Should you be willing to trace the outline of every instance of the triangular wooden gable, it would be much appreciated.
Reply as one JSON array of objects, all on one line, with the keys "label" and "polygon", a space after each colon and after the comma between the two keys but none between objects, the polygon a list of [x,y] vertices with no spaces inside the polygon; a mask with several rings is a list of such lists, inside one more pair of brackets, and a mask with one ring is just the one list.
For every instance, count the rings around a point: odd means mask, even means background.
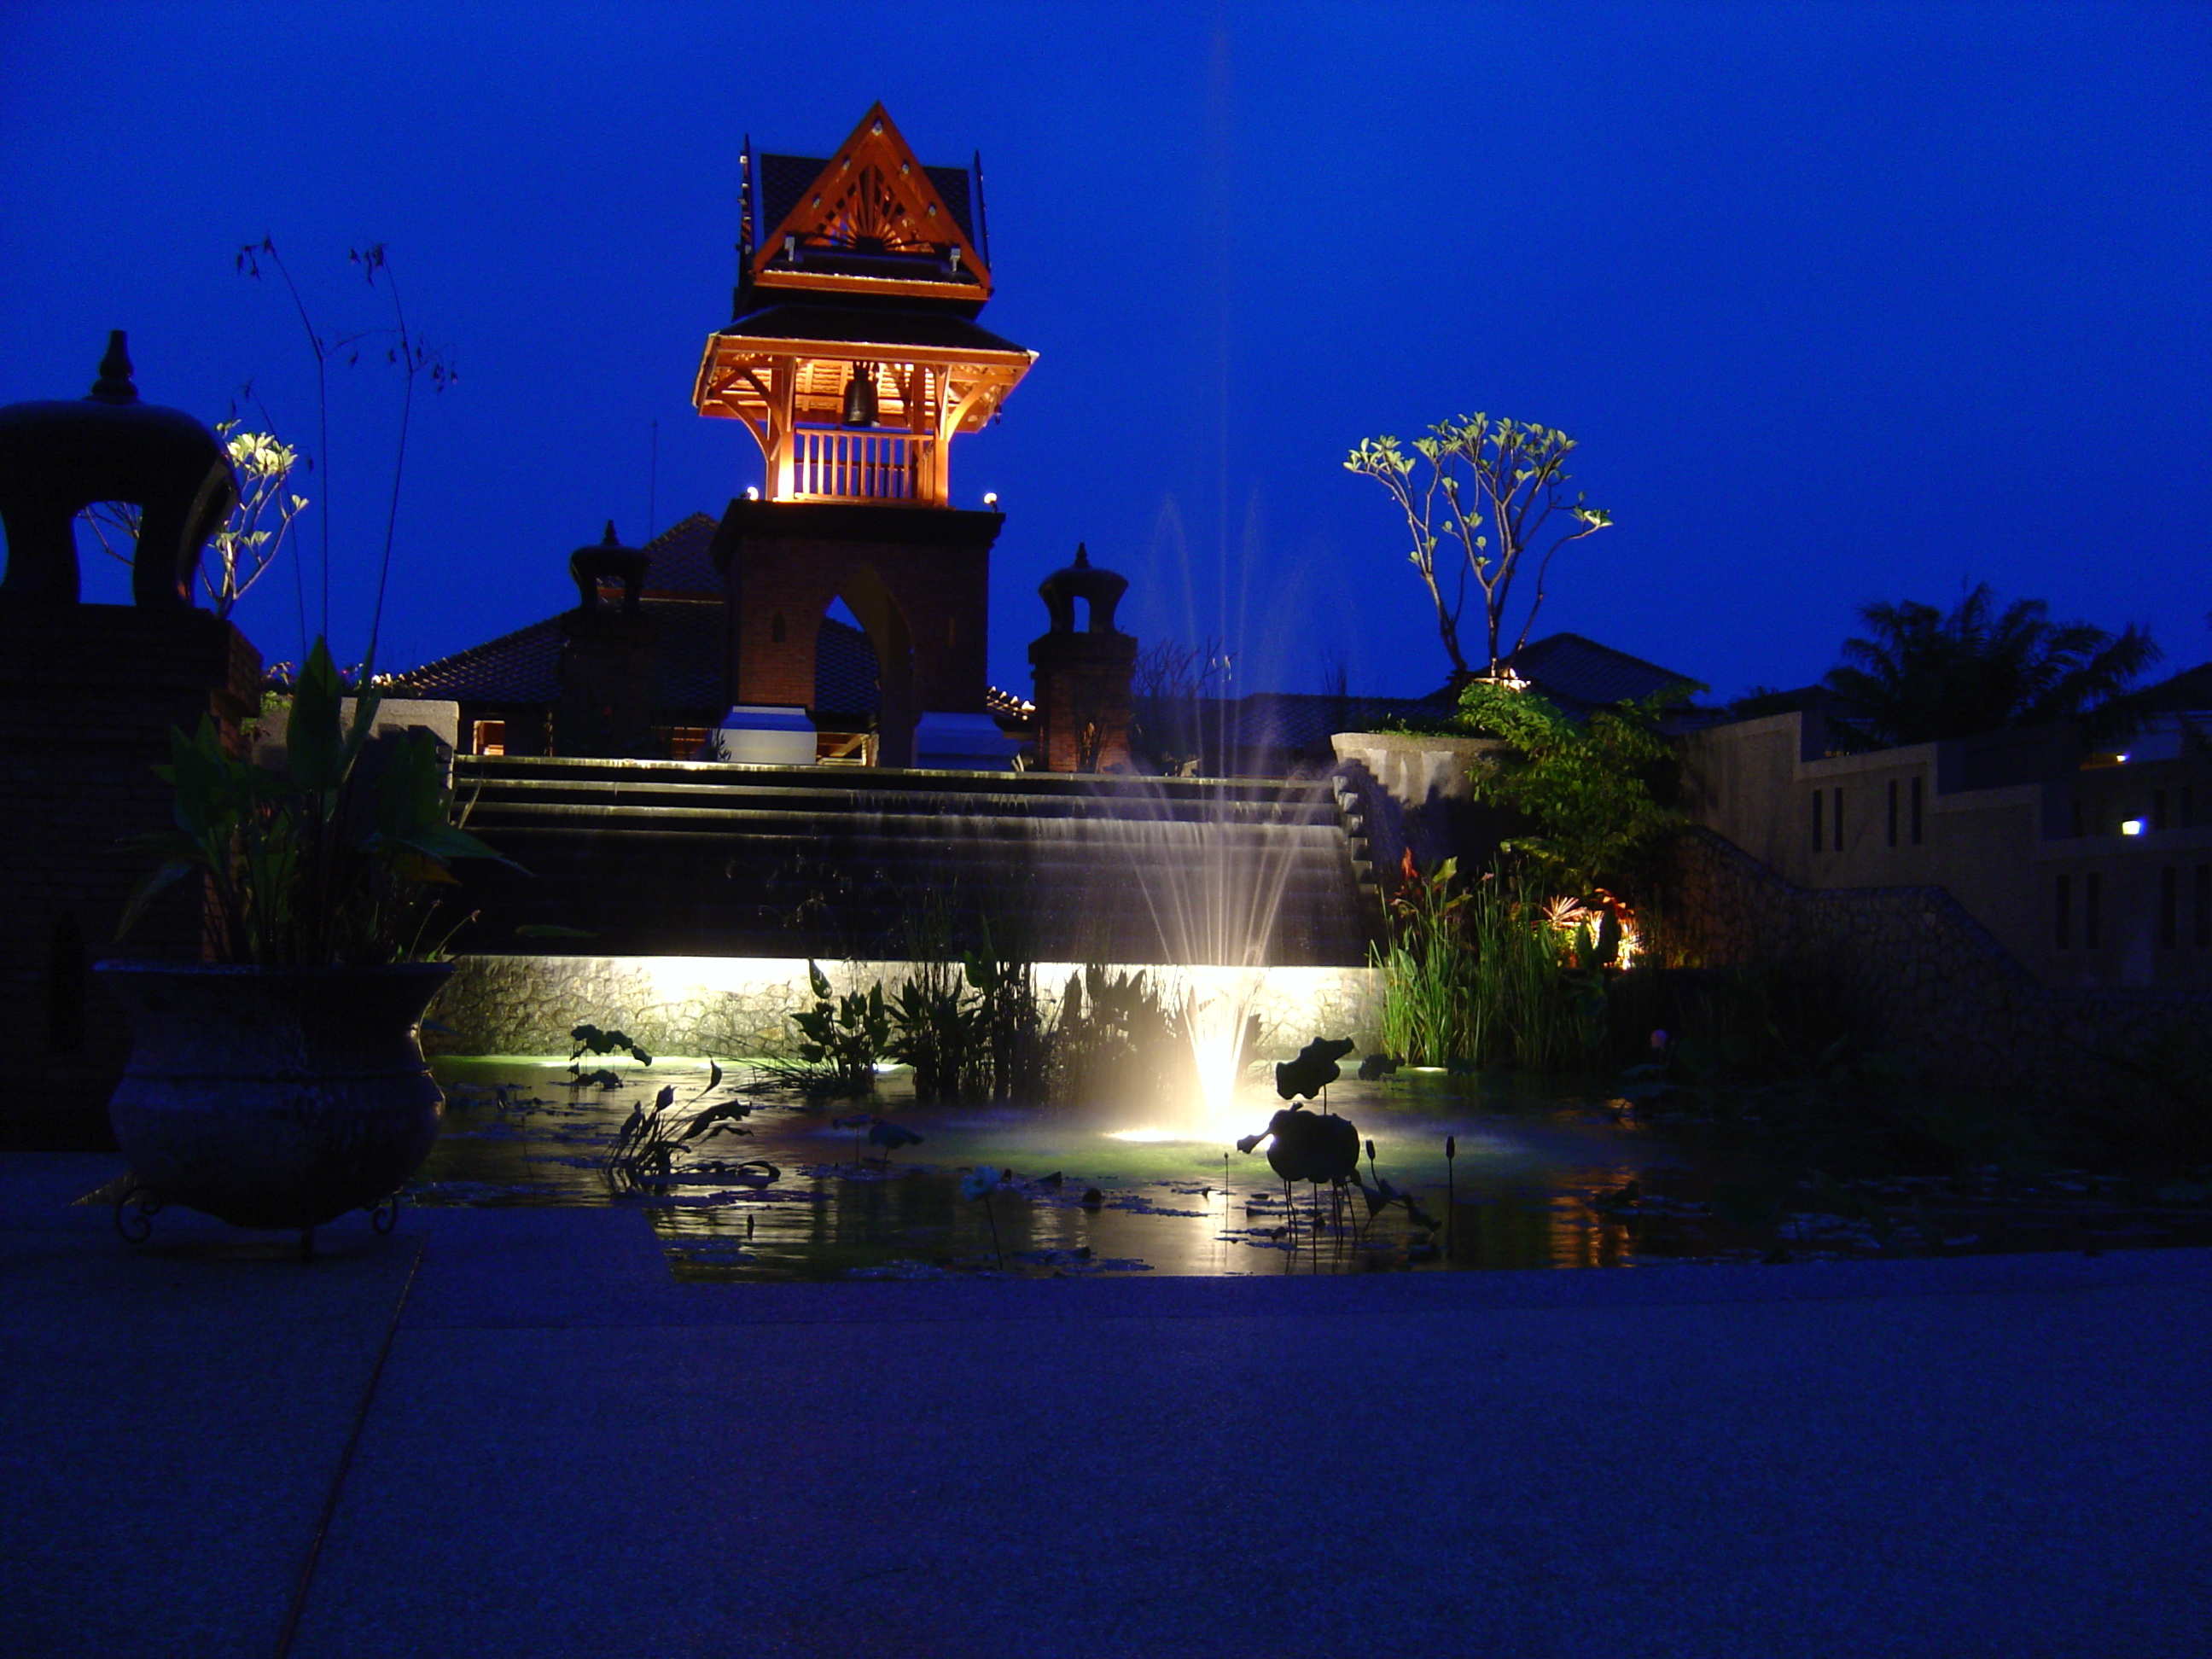
[{"label": "triangular wooden gable", "polygon": [[878,101],[828,161],[811,186],[757,245],[752,258],[753,275],[777,285],[798,275],[781,264],[771,266],[791,236],[802,237],[804,245],[906,254],[957,249],[961,267],[988,295],[991,283],[985,261]]}]

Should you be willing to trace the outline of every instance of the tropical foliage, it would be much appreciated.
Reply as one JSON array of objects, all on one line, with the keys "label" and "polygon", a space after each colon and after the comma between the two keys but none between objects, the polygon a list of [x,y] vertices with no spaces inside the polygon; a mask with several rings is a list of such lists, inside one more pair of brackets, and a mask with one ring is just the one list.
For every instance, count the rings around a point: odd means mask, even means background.
[{"label": "tropical foliage", "polygon": [[1673,753],[1657,731],[1661,713],[1685,693],[1664,690],[1643,702],[1593,710],[1581,721],[1571,718],[1539,694],[1498,680],[1470,683],[1462,692],[1462,720],[1472,728],[1506,740],[1509,749],[1479,760],[1472,782],[1476,799],[1523,813],[1535,828],[1505,842],[1506,852],[1529,863],[1552,884],[1577,897],[1589,896],[1656,836],[1683,821],[1662,799],[1672,786]]},{"label": "tropical foliage", "polygon": [[1531,890],[1511,877],[1493,872],[1473,883],[1463,882],[1452,859],[1423,872],[1408,858],[1398,892],[1391,901],[1389,943],[1374,954],[1382,988],[1381,1039],[1385,1051],[1412,1065],[1511,1065],[1531,1070],[1577,1070],[1599,1063],[1606,1035],[1606,988],[1594,935],[1587,927],[1563,935]]},{"label": "tropical foliage", "polygon": [[2128,688],[2161,654],[2147,631],[2130,624],[2117,636],[2085,621],[2053,623],[2042,600],[2016,599],[2002,605],[1987,583],[1972,586],[1948,614],[1917,601],[1869,603],[1858,614],[1868,633],[1844,641],[1841,662],[1823,681],[1843,707],[1831,720],[1831,736],[1842,748],[1864,750],[1961,738],[1986,731],[2084,719],[2101,736],[2124,728]]},{"label": "tropical foliage", "polygon": [[880,981],[864,994],[856,991],[835,997],[829,980],[819,966],[810,959],[808,969],[813,1006],[791,1017],[801,1036],[797,1053],[806,1066],[823,1068],[830,1082],[843,1092],[864,1092],[872,1088],[876,1065],[889,1050],[891,1039],[890,1018]]},{"label": "tropical foliage", "polygon": [[451,799],[434,737],[425,732],[398,734],[380,742],[374,766],[363,765],[380,699],[372,690],[358,699],[349,724],[343,716],[344,688],[324,645],[318,641],[295,684],[281,765],[271,768],[230,755],[212,721],[204,719],[195,737],[172,730],[172,763],[155,773],[173,789],[173,825],[137,843],[159,862],[131,897],[118,935],[128,932],[155,896],[187,877],[204,878],[212,903],[216,960],[264,965],[366,965],[416,958],[436,946],[427,933],[440,889],[454,885],[453,861],[499,856],[450,821]]},{"label": "tropical foliage", "polygon": [[[1382,483],[1405,520],[1413,543],[1408,556],[1431,599],[1456,684],[1474,676],[1458,635],[1471,577],[1482,598],[1486,672],[1496,676],[1524,641],[1544,594],[1550,562],[1560,548],[1612,525],[1610,515],[1577,494],[1569,501],[1565,460],[1577,444],[1564,431],[1477,414],[1436,424],[1406,453],[1394,435],[1363,440],[1344,461],[1346,469]],[[1507,640],[1513,589],[1531,556],[1533,591],[1517,634]],[[1437,572],[1439,553],[1446,546],[1444,575]],[[1557,534],[1548,529],[1560,514]]]}]

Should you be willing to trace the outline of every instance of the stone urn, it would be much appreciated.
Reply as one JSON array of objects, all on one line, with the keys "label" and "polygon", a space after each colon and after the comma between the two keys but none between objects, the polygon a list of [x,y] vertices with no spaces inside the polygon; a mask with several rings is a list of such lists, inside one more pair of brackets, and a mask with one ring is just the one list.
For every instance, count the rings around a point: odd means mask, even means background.
[{"label": "stone urn", "polygon": [[172,1201],[242,1227],[299,1230],[308,1249],[313,1229],[352,1209],[383,1207],[425,1158],[437,1134],[444,1102],[420,1048],[416,1027],[431,997],[452,971],[449,963],[416,963],[363,967],[268,967],[159,961],[107,961],[94,969],[125,1005],[132,1037],[131,1054],[110,1104],[110,1119],[135,1181],[142,1217]]}]

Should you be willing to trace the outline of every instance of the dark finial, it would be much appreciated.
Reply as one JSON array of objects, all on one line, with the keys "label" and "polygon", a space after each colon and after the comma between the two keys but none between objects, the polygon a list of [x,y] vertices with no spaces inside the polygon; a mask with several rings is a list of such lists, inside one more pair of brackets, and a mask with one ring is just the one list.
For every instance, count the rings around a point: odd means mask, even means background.
[{"label": "dark finial", "polygon": [[747,309],[751,278],[750,266],[757,242],[752,184],[751,149],[749,132],[744,137],[739,164],[738,265],[736,278],[732,291],[732,317],[742,315]]},{"label": "dark finial", "polygon": [[125,330],[112,330],[107,348],[99,365],[99,376],[88,395],[88,398],[117,404],[138,402],[138,394],[132,380],[133,369],[125,346]]},{"label": "dark finial", "polygon": [[990,258],[990,242],[983,185],[983,174],[979,149],[974,152],[972,167],[975,186],[975,221],[977,237],[980,241],[979,252],[985,266],[988,265]]},{"label": "dark finial", "polygon": [[1455,1158],[1455,1136],[1447,1135],[1445,1152],[1448,1161]]},{"label": "dark finial", "polygon": [[1078,549],[1073,562],[1073,568],[1089,568],[1089,562],[1085,545],[1079,542]]},{"label": "dark finial", "polygon": [[739,161],[740,247],[748,254],[751,252],[756,239],[752,209],[750,140],[749,133],[744,136]]},{"label": "dark finial", "polygon": [[611,519],[606,521],[602,544],[610,546],[619,545],[618,538]]}]

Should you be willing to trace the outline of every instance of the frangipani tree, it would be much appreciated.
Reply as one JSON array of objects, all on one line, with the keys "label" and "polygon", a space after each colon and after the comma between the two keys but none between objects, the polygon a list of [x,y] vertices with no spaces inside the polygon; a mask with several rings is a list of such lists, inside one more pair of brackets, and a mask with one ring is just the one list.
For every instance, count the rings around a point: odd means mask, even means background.
[{"label": "frangipani tree", "polygon": [[[1405,517],[1413,540],[1410,558],[1431,596],[1456,685],[1477,677],[1462,647],[1458,631],[1471,577],[1483,597],[1485,675],[1497,678],[1525,640],[1542,600],[1549,564],[1559,549],[1613,524],[1609,513],[1589,506],[1579,492],[1568,501],[1564,462],[1577,441],[1561,430],[1477,414],[1432,425],[1408,454],[1393,435],[1364,440],[1343,463],[1346,469],[1381,482]],[[1534,592],[1518,631],[1504,648],[1513,587],[1532,553]],[[1446,574],[1437,569],[1443,550]]]},{"label": "frangipani tree", "polygon": [[[216,433],[226,447],[238,486],[238,501],[211,539],[200,568],[200,580],[216,617],[228,617],[240,598],[272,564],[289,536],[294,520],[309,501],[289,489],[289,478],[300,460],[297,451],[268,433],[244,429],[242,421],[234,417],[217,423]],[[82,514],[105,553],[126,564],[133,562],[139,527],[139,508],[124,502],[99,502],[88,507]]]}]

